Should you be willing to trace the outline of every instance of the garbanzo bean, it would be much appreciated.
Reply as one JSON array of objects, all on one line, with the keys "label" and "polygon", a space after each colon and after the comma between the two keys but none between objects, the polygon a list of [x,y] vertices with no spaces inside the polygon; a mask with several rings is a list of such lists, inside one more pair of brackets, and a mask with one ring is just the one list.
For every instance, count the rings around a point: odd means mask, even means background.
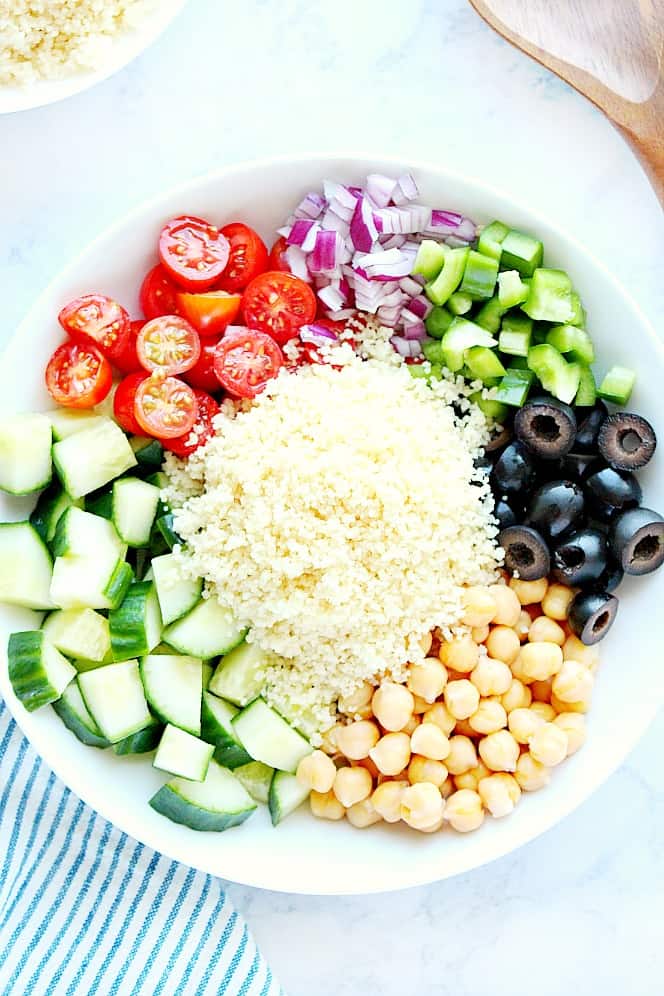
[{"label": "garbanzo bean", "polygon": [[411,665],[408,677],[407,686],[412,694],[431,704],[441,695],[448,679],[447,669],[437,657],[427,657],[421,664]]},{"label": "garbanzo bean", "polygon": [[520,751],[519,746],[513,735],[508,730],[503,729],[485,736],[479,743],[478,750],[484,764],[493,771],[502,771],[511,772],[515,770]]},{"label": "garbanzo bean", "polygon": [[378,814],[388,823],[397,823],[400,819],[400,806],[403,793],[410,783],[404,780],[397,781],[386,781],[379,785],[374,791],[371,797],[371,803]]},{"label": "garbanzo bean", "polygon": [[478,708],[469,718],[468,722],[470,726],[475,732],[483,735],[487,735],[504,728],[507,724],[507,715],[504,708],[498,699],[485,698],[480,701]]},{"label": "garbanzo bean", "polygon": [[337,728],[334,735],[334,741],[341,753],[351,760],[359,760],[369,756],[370,751],[377,742],[380,736],[380,732],[376,724],[369,720],[361,720]]},{"label": "garbanzo bean", "polygon": [[324,793],[319,793],[313,790],[309,797],[310,807],[312,814],[318,818],[332,820],[342,820],[345,814],[345,810],[332,791]]},{"label": "garbanzo bean", "polygon": [[432,723],[421,723],[411,736],[411,752],[433,760],[443,761],[450,754],[450,744],[449,740],[439,727]]},{"label": "garbanzo bean", "polygon": [[316,750],[301,760],[297,768],[296,776],[298,781],[304,787],[324,794],[332,789],[337,771],[335,764],[329,756],[320,750]]},{"label": "garbanzo bean", "polygon": [[563,655],[560,646],[554,643],[546,642],[538,642],[522,645],[518,659],[521,669],[527,680],[545,680],[551,677],[561,669],[563,661]]},{"label": "garbanzo bean", "polygon": [[444,701],[448,710],[457,720],[466,719],[477,710],[480,699],[480,693],[473,683],[466,679],[447,682],[444,691]]},{"label": "garbanzo bean", "polygon": [[528,743],[531,756],[536,760],[548,767],[556,766],[567,756],[568,744],[567,733],[553,722],[542,724],[535,732]]},{"label": "garbanzo bean", "polygon": [[542,764],[533,758],[530,752],[525,752],[519,756],[514,776],[522,791],[536,791],[546,786],[550,780],[550,770]]},{"label": "garbanzo bean", "polygon": [[456,776],[473,768],[477,765],[478,760],[475,746],[471,739],[462,735],[456,735],[451,737],[449,741],[450,751],[445,760],[449,773]]},{"label": "garbanzo bean", "polygon": [[422,723],[431,722],[438,726],[446,736],[450,735],[454,729],[456,724],[456,719],[451,714],[443,703],[436,703],[423,714],[422,719]]},{"label": "garbanzo bean", "polygon": [[400,815],[402,820],[414,829],[422,829],[429,828],[442,819],[446,803],[437,787],[431,783],[420,782],[406,788],[401,796]]},{"label": "garbanzo bean", "polygon": [[451,825],[457,832],[469,832],[478,828],[482,824],[484,817],[484,812],[481,798],[477,792],[466,789],[461,789],[450,795],[445,804],[443,819]]},{"label": "garbanzo bean", "polygon": [[371,705],[375,717],[383,728],[391,732],[402,730],[412,716],[414,704],[412,693],[403,685],[390,681],[383,681],[373,694]]},{"label": "garbanzo bean", "polygon": [[514,578],[510,578],[509,585],[517,596],[521,605],[528,605],[541,603],[546,594],[548,587],[548,579],[546,577],[532,581],[527,581]]},{"label": "garbanzo bean", "polygon": [[514,661],[518,654],[520,649],[520,639],[515,629],[507,626],[498,625],[492,628],[486,641],[487,652],[491,658],[495,658],[509,666]]},{"label": "garbanzo bean", "polygon": [[554,620],[545,615],[542,615],[533,620],[528,633],[528,642],[542,642],[555,643],[562,647],[566,639],[565,632],[559,624]]},{"label": "garbanzo bean", "polygon": [[417,755],[413,755],[408,768],[408,776],[411,784],[415,784],[419,782],[429,782],[439,788],[441,788],[448,777],[448,770],[443,762]]},{"label": "garbanzo bean", "polygon": [[507,664],[501,659],[485,656],[481,656],[475,669],[471,672],[470,680],[478,690],[482,697],[502,694],[508,690],[512,681],[512,674]]},{"label": "garbanzo bean", "polygon": [[333,786],[334,795],[346,809],[369,797],[373,789],[373,782],[370,774],[364,767],[344,767],[337,770]]},{"label": "garbanzo bean", "polygon": [[463,611],[462,622],[472,628],[487,625],[491,622],[498,608],[496,600],[493,596],[491,589],[483,586],[469,586],[463,590],[462,597]]},{"label": "garbanzo bean", "polygon": [[530,704],[532,700],[532,694],[529,687],[517,678],[513,678],[509,688],[501,697],[501,702],[508,714],[515,709],[520,708],[527,708]]},{"label": "garbanzo bean", "polygon": [[478,662],[479,656],[479,648],[470,635],[465,635],[441,644],[439,655],[441,662],[450,669],[465,674],[471,672]]},{"label": "garbanzo bean", "polygon": [[584,716],[580,714],[569,712],[565,712],[557,715],[553,722],[563,730],[566,734],[568,739],[567,756],[569,756],[581,748],[585,742],[586,738],[586,729]]},{"label": "garbanzo bean", "polygon": [[382,737],[374,747],[370,750],[369,755],[380,772],[385,775],[393,776],[401,773],[408,765],[411,753],[410,744],[410,738],[407,734],[400,732],[390,732]]},{"label": "garbanzo bean", "polygon": [[570,606],[575,594],[574,590],[561,584],[554,583],[549,585],[548,589],[542,601],[541,607],[545,615],[555,620],[566,620],[568,616]]},{"label": "garbanzo bean", "polygon": [[495,624],[513,627],[516,625],[519,619],[521,610],[521,605],[513,589],[506,585],[502,584],[496,584],[489,587],[489,591],[493,597],[497,605],[497,609],[491,621]]},{"label": "garbanzo bean", "polygon": [[454,777],[454,782],[456,789],[470,789],[476,791],[480,781],[491,774],[490,770],[482,763],[481,759],[475,767]]},{"label": "garbanzo bean", "polygon": [[367,798],[349,807],[346,812],[346,818],[352,826],[363,829],[382,821],[382,817],[375,809],[370,799]]},{"label": "garbanzo bean", "polygon": [[500,818],[510,814],[513,810],[521,795],[521,790],[517,781],[511,774],[501,772],[492,774],[478,782],[477,791],[485,807],[494,818]]},{"label": "garbanzo bean", "polygon": [[594,681],[592,673],[586,665],[572,660],[565,660],[560,670],[554,677],[552,683],[552,691],[556,698],[564,702],[576,702],[588,700],[592,693]]}]

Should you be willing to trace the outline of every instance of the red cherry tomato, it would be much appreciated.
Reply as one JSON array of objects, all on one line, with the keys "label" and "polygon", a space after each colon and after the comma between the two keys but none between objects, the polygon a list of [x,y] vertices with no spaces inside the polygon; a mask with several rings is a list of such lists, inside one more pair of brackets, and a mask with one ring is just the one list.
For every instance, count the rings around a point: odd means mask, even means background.
[{"label": "red cherry tomato", "polygon": [[233,323],[239,313],[242,298],[240,294],[230,294],[225,291],[221,290],[198,294],[194,294],[182,292],[177,295],[179,314],[189,321],[201,336],[209,336],[220,335],[228,325]]},{"label": "red cherry tomato", "polygon": [[268,252],[266,246],[255,231],[242,223],[236,222],[225,226],[221,230],[231,246],[229,260],[219,283],[220,287],[229,292],[234,292],[242,290],[249,284],[252,279],[267,269]]},{"label": "red cherry tomato", "polygon": [[47,364],[45,375],[46,387],[58,405],[75,408],[90,408],[100,403],[109,394],[112,384],[112,371],[109,362],[94,345],[81,342],[69,341],[57,348]]},{"label": "red cherry tomato", "polygon": [[311,288],[300,279],[288,273],[269,271],[254,279],[245,290],[242,306],[246,324],[249,328],[269,334],[281,346],[296,335],[301,326],[314,320],[316,312],[316,299]]},{"label": "red cherry tomato", "polygon": [[213,419],[219,412],[219,406],[216,400],[205,391],[195,390],[194,392],[198,407],[198,412],[195,424],[190,432],[175,438],[164,440],[165,447],[181,458],[187,457],[214,435]]},{"label": "red cherry tomato", "polygon": [[178,288],[171,280],[167,272],[161,264],[157,264],[145,277],[141,286],[139,296],[140,307],[146,319],[150,319],[169,314],[178,314],[177,296]]},{"label": "red cherry tomato", "polygon": [[216,393],[220,391],[220,385],[214,370],[214,360],[217,342],[205,341],[201,343],[201,354],[196,364],[183,374],[183,379],[194,388],[211,393]]},{"label": "red cherry tomato", "polygon": [[172,376],[192,368],[196,363],[200,355],[200,342],[197,332],[185,319],[170,315],[160,317],[146,322],[138,333],[136,345],[139,360],[144,369],[165,376]]},{"label": "red cherry tomato", "polygon": [[160,233],[158,249],[161,262],[172,279],[186,290],[201,291],[209,288],[218,280],[227,264],[230,250],[228,241],[217,227],[202,219],[188,216],[183,216],[169,220]]},{"label": "red cherry tomato", "polygon": [[176,377],[149,376],[145,378],[136,388],[134,403],[134,412],[138,425],[145,434],[161,439],[169,439],[188,434],[196,421],[197,413],[197,402],[192,388]]},{"label": "red cherry tomato", "polygon": [[125,348],[129,333],[130,319],[126,310],[109,296],[98,294],[90,294],[76,298],[63,307],[58,316],[59,323],[73,339],[94,344],[113,364]]},{"label": "red cherry tomato", "polygon": [[237,397],[252,398],[263,391],[268,381],[276,376],[283,363],[283,356],[278,346],[270,336],[262,332],[249,330],[224,337],[217,345],[215,352],[214,367],[219,383],[230,393]]},{"label": "red cherry tomato", "polygon": [[135,416],[135,398],[138,387],[148,376],[144,371],[129,374],[119,383],[116,389],[113,401],[114,418],[126,432],[136,435],[141,435],[143,431]]},{"label": "red cherry tomato", "polygon": [[143,320],[135,320],[130,322],[130,327],[129,334],[125,341],[122,349],[114,359],[114,364],[121,373],[128,374],[141,369],[141,365],[138,358],[136,345],[138,333],[145,323]]},{"label": "red cherry tomato", "polygon": [[268,258],[267,265],[267,271],[291,272],[286,259],[285,254],[288,244],[284,236],[280,236],[273,245]]}]

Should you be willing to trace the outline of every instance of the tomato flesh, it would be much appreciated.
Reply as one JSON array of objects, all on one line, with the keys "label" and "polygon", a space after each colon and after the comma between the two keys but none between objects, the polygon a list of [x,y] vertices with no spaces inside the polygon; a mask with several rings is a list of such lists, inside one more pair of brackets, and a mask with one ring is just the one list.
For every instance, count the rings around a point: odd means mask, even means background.
[{"label": "tomato flesh", "polygon": [[189,433],[196,420],[197,414],[197,404],[195,395],[191,387],[176,377],[149,376],[145,378],[136,388],[134,403],[134,412],[136,420],[142,431],[148,435],[161,439],[170,439]]},{"label": "tomato flesh", "polygon": [[160,233],[158,246],[160,260],[171,278],[180,286],[187,290],[204,290],[210,288],[222,274],[229,258],[230,247],[227,239],[217,227],[202,219],[189,216],[183,216],[169,220]]},{"label": "tomato flesh", "polygon": [[214,368],[219,383],[230,393],[237,397],[252,398],[262,392],[270,379],[275,378],[283,364],[283,357],[280,349],[271,336],[259,331],[246,330],[224,337],[218,344],[215,351]]},{"label": "tomato flesh", "polygon": [[208,393],[201,390],[194,391],[198,408],[196,420],[193,430],[181,436],[163,441],[165,447],[181,458],[187,457],[214,435],[213,419],[219,412],[219,403]]},{"label": "tomato flesh", "polygon": [[268,334],[281,346],[296,335],[300,327],[313,321],[316,313],[316,299],[311,288],[300,279],[288,273],[269,271],[253,279],[245,291],[242,306],[246,324],[250,328]]},{"label": "tomato flesh", "polygon": [[145,323],[138,333],[136,345],[138,358],[142,367],[151,373],[158,373],[164,376],[172,376],[190,369],[195,365],[200,355],[200,341],[196,330],[184,319],[178,316],[170,315],[153,319]]},{"label": "tomato flesh", "polygon": [[273,245],[268,258],[267,265],[267,271],[291,272],[290,271],[285,255],[288,244],[284,236],[280,236]]},{"label": "tomato flesh", "polygon": [[229,325],[233,323],[239,313],[242,298],[240,294],[230,294],[222,290],[197,294],[185,293],[178,293],[177,297],[179,312],[198,332],[202,336],[220,335]]},{"label": "tomato flesh", "polygon": [[227,291],[234,292],[245,289],[252,279],[267,269],[268,252],[266,246],[255,231],[243,223],[236,222],[225,226],[221,230],[228,241],[230,248],[229,259],[218,286]]},{"label": "tomato flesh", "polygon": [[109,394],[112,384],[112,370],[109,362],[94,345],[81,342],[69,341],[57,348],[47,364],[45,375],[46,387],[57,404],[67,407],[78,408],[90,408],[100,403]]},{"label": "tomato flesh", "polygon": [[203,341],[201,345],[201,353],[198,361],[192,368],[183,374],[183,379],[194,388],[210,393],[216,393],[220,391],[220,384],[214,371],[214,359],[217,345],[216,341]]},{"label": "tomato flesh", "polygon": [[178,314],[177,294],[179,289],[172,281],[167,272],[161,264],[157,264],[145,277],[141,286],[139,296],[140,308],[147,320],[169,314]]},{"label": "tomato flesh", "polygon": [[139,372],[131,373],[118,384],[113,400],[114,417],[123,430],[135,435],[141,435],[143,431],[135,416],[135,398],[138,387],[148,376],[143,370]]},{"label": "tomato flesh", "polygon": [[58,316],[59,322],[66,332],[74,339],[94,344],[111,362],[115,362],[117,357],[123,350],[129,337],[130,320],[127,311],[109,296],[98,294],[89,294],[76,298],[63,307]]},{"label": "tomato flesh", "polygon": [[114,360],[114,364],[121,373],[128,374],[140,370],[141,366],[137,352],[137,337],[138,333],[145,323],[143,320],[135,320],[130,322],[130,327],[129,334],[125,341],[122,349],[116,356]]}]

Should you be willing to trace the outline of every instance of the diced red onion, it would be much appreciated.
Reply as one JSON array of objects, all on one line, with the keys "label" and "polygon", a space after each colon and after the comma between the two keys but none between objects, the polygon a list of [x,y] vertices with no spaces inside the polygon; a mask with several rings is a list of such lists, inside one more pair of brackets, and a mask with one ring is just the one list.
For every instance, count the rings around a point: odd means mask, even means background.
[{"label": "diced red onion", "polygon": [[357,199],[350,225],[350,236],[355,249],[365,253],[370,253],[378,237],[378,233],[374,221],[372,208],[363,196]]},{"label": "diced red onion", "polygon": [[317,295],[319,299],[330,311],[335,312],[341,310],[345,300],[339,289],[331,284],[317,291]]},{"label": "diced red onion", "polygon": [[401,248],[404,244],[406,240],[406,236],[401,234],[389,234],[387,235],[380,235],[379,240],[381,245],[384,249],[397,248]]},{"label": "diced red onion", "polygon": [[427,338],[427,332],[423,321],[410,313],[406,309],[401,312],[401,320],[404,330],[403,334],[405,338],[412,340],[416,340],[420,341]]},{"label": "diced red onion", "polygon": [[310,343],[316,345],[322,342],[338,341],[338,336],[334,331],[321,324],[316,323],[312,323],[307,325],[302,326],[299,331],[299,336],[302,342]]},{"label": "diced red onion", "polygon": [[412,175],[408,173],[399,178],[392,194],[392,200],[395,205],[400,206],[416,199],[419,195],[419,190]]},{"label": "diced red onion", "polygon": [[291,224],[286,224],[286,225],[276,230],[278,235],[283,237],[287,239],[290,234],[292,226]]},{"label": "diced red onion", "polygon": [[287,242],[292,245],[296,245],[306,252],[311,252],[315,246],[317,233],[320,231],[320,225],[315,221],[308,219],[299,219],[295,221],[287,238]]},{"label": "diced red onion", "polygon": [[321,215],[326,206],[325,198],[319,192],[310,192],[305,197],[298,205],[294,213],[296,218],[305,218],[316,219]]},{"label": "diced red onion", "polygon": [[346,321],[352,318],[355,318],[357,313],[355,308],[347,308],[335,313],[327,313],[327,317],[336,321]]},{"label": "diced red onion", "polygon": [[323,230],[336,231],[340,233],[345,238],[349,235],[349,221],[340,217],[332,208],[328,207],[321,220],[321,226]]},{"label": "diced red onion", "polygon": [[402,308],[409,299],[407,297],[398,287],[397,289],[387,294],[383,299],[383,305],[389,307],[397,307]]},{"label": "diced red onion", "polygon": [[434,209],[431,213],[430,223],[423,227],[425,234],[444,238],[448,236],[454,236],[467,242],[473,241],[476,235],[476,227],[474,222],[459,213]]},{"label": "diced red onion", "polygon": [[412,298],[409,302],[408,307],[411,312],[423,320],[427,318],[433,307],[432,303],[427,298],[420,294],[416,297]]},{"label": "diced red onion", "polygon": [[305,282],[310,283],[311,279],[307,263],[309,256],[300,247],[293,245],[289,245],[285,251],[284,255],[291,273]]},{"label": "diced red onion", "polygon": [[340,263],[340,258],[343,247],[343,240],[339,232],[320,230],[317,234],[314,248],[311,254],[309,262],[309,269],[314,273],[333,272]]},{"label": "diced red onion", "polygon": [[402,336],[395,335],[391,337],[390,341],[398,353],[404,358],[414,358],[422,355],[422,350],[420,342],[416,340],[409,340]]},{"label": "diced red onion", "polygon": [[390,328],[395,328],[400,324],[401,318],[401,306],[391,307],[381,305],[376,312],[378,318],[382,324]]},{"label": "diced red onion", "polygon": [[402,278],[399,285],[406,295],[411,298],[419,296],[421,291],[421,286],[411,275],[406,277]]},{"label": "diced red onion", "polygon": [[366,185],[366,189],[368,194],[374,203],[380,208],[386,208],[392,197],[397,181],[389,177],[379,174],[371,174],[367,176]]},{"label": "diced red onion", "polygon": [[428,229],[431,223],[431,209],[416,205],[411,205],[407,207],[388,207],[379,209],[373,213],[379,231],[383,233],[407,234],[419,232]]}]

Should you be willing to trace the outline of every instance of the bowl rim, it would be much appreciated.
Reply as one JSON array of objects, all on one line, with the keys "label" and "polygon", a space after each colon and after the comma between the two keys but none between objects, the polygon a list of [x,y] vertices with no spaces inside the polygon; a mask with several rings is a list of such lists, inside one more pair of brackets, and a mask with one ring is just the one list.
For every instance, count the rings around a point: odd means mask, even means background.
[{"label": "bowl rim", "polygon": [[[128,210],[85,245],[41,290],[14,332],[0,356],[0,360],[11,361],[13,353],[20,353],[21,331],[31,324],[43,298],[76,270],[80,260],[100,243],[110,238],[163,201],[181,197],[203,185],[222,181],[229,177],[279,166],[315,166],[320,169],[322,182],[326,166],[347,162],[350,168],[373,161],[400,170],[407,161],[409,170],[426,172],[482,190],[485,194],[526,211],[535,225],[546,227],[601,271],[613,289],[638,316],[642,327],[664,368],[664,344],[639,304],[606,266],[585,245],[540,211],[480,178],[423,160],[376,153],[347,153],[343,151],[294,155],[282,154],[233,162],[162,190]],[[299,887],[294,891],[284,874],[279,872],[268,882],[244,872],[240,878],[228,879],[242,885],[294,894],[311,895],[369,895],[426,885],[482,867],[514,851],[552,829],[596,792],[623,763],[650,726],[662,703],[654,694],[645,709],[641,726],[625,738],[621,756],[597,766],[592,789],[574,783],[553,817],[548,813],[520,827],[516,824],[513,836],[479,860],[468,850],[468,860],[461,859],[452,871],[442,876],[408,868],[387,885],[375,880],[357,889]],[[23,725],[32,716],[13,698],[5,701],[18,726],[44,762],[79,798],[124,833],[169,858],[208,874],[218,875],[196,859],[196,847],[191,848],[191,860],[184,858],[168,841],[156,843],[142,834],[128,814],[108,813],[102,793],[93,794],[66,759],[46,757]]]}]

